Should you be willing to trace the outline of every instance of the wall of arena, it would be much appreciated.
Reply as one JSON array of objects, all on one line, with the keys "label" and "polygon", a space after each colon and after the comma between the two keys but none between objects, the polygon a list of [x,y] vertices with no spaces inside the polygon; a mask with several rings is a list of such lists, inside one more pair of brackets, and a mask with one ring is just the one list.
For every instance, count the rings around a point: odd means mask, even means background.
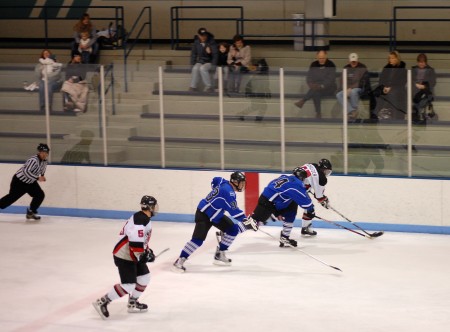
[{"label": "wall of arena", "polygon": [[[125,219],[129,217],[130,212],[138,210],[140,199],[145,193],[157,197],[161,212],[154,220],[191,222],[198,202],[210,191],[210,181],[215,176],[222,176],[228,179],[231,172],[130,168],[49,165],[46,173],[47,181],[41,185],[47,195],[39,213],[53,215]],[[441,233],[450,234],[450,180],[444,180],[346,176],[332,175],[329,179],[326,192],[333,207],[352,220],[370,226],[374,229],[397,231]],[[239,206],[244,209],[246,199],[253,197],[245,208],[248,214],[254,207],[254,201],[267,183],[279,175],[274,173],[260,173],[255,176],[260,185],[250,184],[245,193],[237,193]],[[12,176],[22,164],[0,164],[0,197],[7,193]],[[10,213],[23,213],[30,200],[27,195],[3,212]],[[338,215],[316,204],[316,214],[328,220],[343,221]],[[318,223],[319,228],[330,224]]]},{"label": "wall of arena", "polygon": [[[135,0],[122,1],[106,0],[64,0],[60,1],[44,0],[24,0],[19,3],[23,6],[36,6],[61,4],[63,6],[123,6],[125,13],[125,28],[129,30],[137,18],[143,7],[152,6],[153,39],[166,40],[170,38],[170,8],[174,6],[244,6],[245,18],[251,19],[260,18],[266,19],[271,18],[292,18],[292,14],[305,12],[305,1],[299,0],[290,0],[272,1],[268,0],[220,1],[180,1],[158,0],[149,1]],[[425,1],[361,0],[337,0],[337,19],[390,19],[393,15],[393,6],[448,6],[448,1]],[[42,20],[9,20],[5,18],[14,16],[18,17],[37,18],[42,15],[42,9],[17,8],[12,13],[2,10],[0,24],[3,38],[44,38],[44,26]],[[410,41],[441,41],[450,39],[450,31],[442,28],[443,22],[402,22],[398,30],[398,39]],[[235,29],[235,22],[214,21],[185,21],[180,24],[181,39],[190,39],[195,33],[199,26],[205,26],[216,35],[216,39],[232,39],[230,35]],[[73,25],[84,10],[83,8],[75,9],[62,8],[52,11],[51,16],[59,18],[72,18],[72,20],[50,20],[49,27],[49,38],[71,38]],[[359,34],[371,34],[380,30],[387,31],[387,23],[366,23],[362,24],[331,24],[329,28],[329,34],[345,34],[352,35],[356,29]],[[268,33],[273,34],[292,34],[292,22],[280,23],[256,23],[246,23],[246,34]],[[450,8],[431,11],[404,11],[400,18],[449,18]],[[235,17],[236,10],[214,11],[202,9],[183,13],[182,17]],[[92,8],[87,11],[94,17],[109,17],[114,14],[113,10],[107,12]],[[107,28],[109,21],[94,20],[97,29]],[[2,5],[18,5],[17,0],[3,0]]]}]

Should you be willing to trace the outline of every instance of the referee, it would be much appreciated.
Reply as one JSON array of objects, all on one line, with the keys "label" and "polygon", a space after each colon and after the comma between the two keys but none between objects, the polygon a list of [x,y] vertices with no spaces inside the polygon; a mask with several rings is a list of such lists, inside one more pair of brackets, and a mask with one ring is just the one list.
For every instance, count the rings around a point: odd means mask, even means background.
[{"label": "referee", "polygon": [[32,198],[29,210],[27,208],[26,218],[37,220],[41,219],[37,211],[44,199],[45,195],[38,183],[38,181],[47,181],[44,175],[47,167],[47,160],[50,150],[47,144],[40,143],[37,148],[38,153],[28,159],[24,165],[16,172],[12,179],[10,186],[10,190],[7,195],[0,199],[0,209],[4,209],[11,205],[25,194],[29,194]]}]

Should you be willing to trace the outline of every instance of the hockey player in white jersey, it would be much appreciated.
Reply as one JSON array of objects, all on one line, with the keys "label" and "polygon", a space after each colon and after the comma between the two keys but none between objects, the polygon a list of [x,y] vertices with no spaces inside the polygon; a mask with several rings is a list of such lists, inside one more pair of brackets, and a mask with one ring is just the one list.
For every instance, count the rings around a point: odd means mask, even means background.
[{"label": "hockey player in white jersey", "polygon": [[[331,175],[332,171],[332,167],[331,162],[327,159],[321,159],[317,164],[313,163],[309,164],[304,164],[301,168],[305,170],[307,175],[303,182],[307,190],[312,193],[319,203],[324,207],[328,209],[329,205],[328,197],[324,195],[325,187],[327,183],[327,177]],[[301,234],[307,236],[314,236],[318,234],[312,227],[312,219],[307,214],[303,214],[302,221],[302,227]]]},{"label": "hockey player in white jersey", "polygon": [[157,214],[158,210],[157,200],[153,196],[144,195],[141,200],[141,211],[136,212],[127,221],[119,234],[120,238],[114,248],[113,253],[114,262],[118,269],[120,277],[120,283],[114,285],[112,289],[106,294],[92,303],[94,307],[103,320],[109,317],[107,306],[110,302],[128,294],[128,312],[132,313],[137,312],[146,312],[149,306],[137,300],[144,291],[150,280],[150,272],[146,263],[155,261],[155,255],[148,245],[152,231],[151,218]]}]

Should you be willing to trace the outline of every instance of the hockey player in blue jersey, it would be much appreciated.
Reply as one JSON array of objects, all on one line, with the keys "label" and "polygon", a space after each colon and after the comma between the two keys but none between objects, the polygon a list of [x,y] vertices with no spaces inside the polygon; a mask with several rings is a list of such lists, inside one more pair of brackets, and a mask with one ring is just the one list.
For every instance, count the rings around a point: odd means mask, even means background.
[{"label": "hockey player in blue jersey", "polygon": [[[229,181],[221,177],[214,177],[211,184],[212,190],[198,205],[195,216],[195,228],[191,240],[187,242],[182,251],[179,258],[175,261],[172,268],[174,272],[182,273],[186,271],[184,264],[191,254],[202,245],[206,238],[209,230],[213,226],[222,231],[223,235],[215,253],[214,260],[214,264],[219,265],[231,265],[231,259],[227,258],[225,253],[231,245],[238,234],[250,229],[257,231],[258,227],[256,221],[251,218],[246,218],[244,212],[238,207],[236,199],[236,192],[241,192],[245,189],[246,181],[245,175],[241,172],[236,171],[232,173]],[[238,223],[234,223],[229,217],[225,215],[226,211]]]},{"label": "hockey player in blue jersey", "polygon": [[308,176],[304,169],[298,167],[293,170],[292,175],[283,175],[273,180],[267,185],[258,199],[258,203],[251,217],[259,223],[266,223],[269,218],[283,220],[283,228],[280,234],[280,247],[289,246],[296,247],[298,242],[290,238],[290,234],[292,230],[294,221],[297,214],[298,206],[305,209],[304,215],[311,219],[315,217],[315,212],[313,204],[302,181]]}]

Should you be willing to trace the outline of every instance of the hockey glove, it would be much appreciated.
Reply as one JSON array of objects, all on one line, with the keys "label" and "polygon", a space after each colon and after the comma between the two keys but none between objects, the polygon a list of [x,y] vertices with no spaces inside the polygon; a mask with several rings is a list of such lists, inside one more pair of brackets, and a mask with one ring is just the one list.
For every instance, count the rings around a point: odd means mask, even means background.
[{"label": "hockey glove", "polygon": [[303,215],[303,219],[306,220],[313,220],[311,219],[315,218],[315,212],[314,207],[313,209],[306,211]]},{"label": "hockey glove", "polygon": [[318,200],[318,201],[324,208],[329,209],[329,201],[328,197],[324,195],[324,196],[316,200]]},{"label": "hockey glove", "polygon": [[249,217],[244,219],[242,222],[244,226],[247,230],[252,230],[257,231],[258,229],[258,225],[257,221],[253,219],[253,218],[249,216]]},{"label": "hockey glove", "polygon": [[143,263],[154,262],[156,257],[155,256],[152,250],[153,249],[147,248],[140,257],[139,262]]}]

